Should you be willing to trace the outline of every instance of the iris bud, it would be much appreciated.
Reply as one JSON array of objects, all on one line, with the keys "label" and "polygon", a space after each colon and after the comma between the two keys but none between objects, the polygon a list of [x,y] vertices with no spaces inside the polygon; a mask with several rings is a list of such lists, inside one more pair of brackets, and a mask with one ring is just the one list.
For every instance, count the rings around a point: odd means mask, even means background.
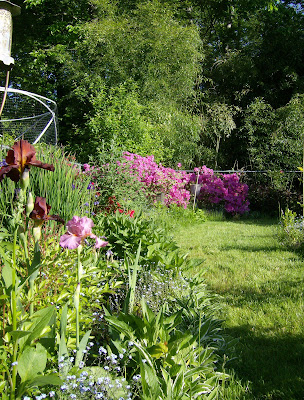
[{"label": "iris bud", "polygon": [[23,191],[27,191],[26,190],[29,184],[29,169],[27,168],[25,168],[21,176],[20,182],[20,186]]},{"label": "iris bud", "polygon": [[28,218],[30,214],[33,211],[34,207],[34,203],[33,196],[31,192],[29,192],[28,195],[26,207],[26,214]]}]

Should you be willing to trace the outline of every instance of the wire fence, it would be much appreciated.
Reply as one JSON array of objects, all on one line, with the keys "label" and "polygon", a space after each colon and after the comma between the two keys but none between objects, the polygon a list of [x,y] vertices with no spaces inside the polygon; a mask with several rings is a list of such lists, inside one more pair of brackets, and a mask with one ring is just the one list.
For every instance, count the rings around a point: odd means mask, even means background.
[{"label": "wire fence", "polygon": [[[265,173],[263,174],[276,173],[280,174],[289,173],[298,173],[302,174],[302,171],[298,170],[292,171],[294,170],[289,170],[285,171],[281,170],[274,171],[270,170],[213,170],[214,173],[222,174],[231,173],[243,174],[248,173]],[[177,170],[180,172],[194,173],[197,172],[193,169],[189,170],[183,170]]]},{"label": "wire fence", "polygon": [[[58,113],[56,103],[52,100],[42,96],[18,89],[8,88],[7,96],[0,122],[0,142],[5,143],[5,138],[9,137],[15,140],[23,139],[28,141],[33,144],[40,142],[56,145],[58,141]],[[4,93],[5,88],[0,86],[0,92]]]}]

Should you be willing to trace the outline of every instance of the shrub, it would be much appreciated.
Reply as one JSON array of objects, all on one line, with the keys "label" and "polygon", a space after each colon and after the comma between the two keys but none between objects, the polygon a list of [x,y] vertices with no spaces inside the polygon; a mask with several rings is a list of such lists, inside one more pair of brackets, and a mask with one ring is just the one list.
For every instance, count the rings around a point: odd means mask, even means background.
[{"label": "shrub", "polygon": [[280,232],[280,237],[283,243],[288,246],[295,249],[303,249],[304,245],[304,221],[303,216],[297,216],[296,212],[294,212],[287,208],[285,211],[281,213],[280,227],[279,234]]},{"label": "shrub", "polygon": [[145,193],[155,203],[158,194],[163,193],[164,195],[164,204],[168,205],[175,204],[186,208],[189,202],[190,196],[190,192],[184,188],[188,182],[188,175],[184,172],[178,172],[171,168],[167,168],[159,164],[154,161],[154,156],[143,157],[137,154],[133,154],[128,152],[124,152],[123,161],[119,163],[125,173],[129,174],[131,177],[135,178],[142,183]]},{"label": "shrub", "polygon": [[197,183],[201,185],[201,188],[197,199],[206,207],[212,207],[215,205],[218,207],[223,207],[226,212],[233,215],[237,214],[241,215],[249,211],[249,202],[247,199],[248,191],[248,187],[245,183],[241,183],[239,177],[236,173],[232,174],[221,174],[220,176],[216,176],[213,170],[204,166],[200,168],[196,168],[194,173],[190,175],[189,179],[190,183]]}]

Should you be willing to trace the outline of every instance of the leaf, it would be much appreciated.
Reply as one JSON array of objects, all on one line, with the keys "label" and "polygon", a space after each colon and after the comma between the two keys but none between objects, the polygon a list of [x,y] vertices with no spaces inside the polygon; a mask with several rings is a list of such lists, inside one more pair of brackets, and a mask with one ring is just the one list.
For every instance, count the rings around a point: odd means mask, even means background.
[{"label": "leaf", "polygon": [[87,331],[83,337],[79,344],[79,349],[77,349],[77,352],[75,362],[75,366],[78,366],[81,361],[82,361],[84,354],[83,352],[86,348],[88,341],[90,337],[91,331]]},{"label": "leaf", "polygon": [[34,277],[30,279],[35,279],[37,276],[39,271],[38,270],[39,265],[40,267],[41,259],[41,254],[40,249],[38,244],[36,242],[35,247],[33,260],[28,272],[28,275],[32,275]]},{"label": "leaf", "polygon": [[124,309],[123,307],[124,312],[128,312],[131,313],[133,312],[135,295],[135,291],[137,279],[137,275],[139,259],[140,255],[141,247],[141,241],[140,239],[135,261],[133,267],[133,273],[131,276],[131,270],[129,266],[128,265],[129,286],[129,290],[124,303]]},{"label": "leaf", "polygon": [[7,289],[11,287],[12,285],[12,267],[8,264],[10,263],[4,262],[4,266],[2,268],[2,277],[4,281],[5,286]]},{"label": "leaf", "polygon": [[60,335],[61,337],[65,337],[66,336],[67,320],[67,308],[68,310],[67,302],[63,307],[60,322]]},{"label": "leaf", "polygon": [[151,356],[157,359],[158,359],[168,353],[168,348],[165,344],[161,343],[152,346],[147,349],[147,350]]},{"label": "leaf", "polygon": [[53,316],[55,312],[55,305],[54,307],[53,305],[48,307],[41,310],[39,310],[32,315],[31,319],[33,322],[29,327],[32,331],[30,335],[26,340],[24,344],[25,346],[28,345],[34,340],[38,338],[44,329],[49,323]]},{"label": "leaf", "polygon": [[28,384],[29,387],[38,386],[38,387],[48,385],[55,385],[57,386],[62,384],[62,380],[60,378],[57,374],[52,374],[50,375],[45,375],[37,377],[32,381]]},{"label": "leaf", "polygon": [[185,384],[184,379],[184,374],[182,370],[176,377],[175,381],[174,381],[172,389],[174,398],[176,398],[182,391]]},{"label": "leaf", "polygon": [[122,333],[130,339],[132,338],[133,332],[130,327],[130,326],[125,323],[125,322],[119,320],[114,316],[105,316],[105,320],[117,331],[120,333]]},{"label": "leaf", "polygon": [[18,360],[18,365],[17,369],[19,374],[21,378],[21,383],[26,381],[31,380],[37,377],[37,375],[42,374],[46,366],[47,360],[47,352],[45,348],[38,342],[35,347],[26,346],[23,350]]},{"label": "leaf", "polygon": [[147,364],[140,361],[140,368],[142,384],[143,391],[144,395],[154,397],[152,398],[156,398],[161,395],[162,395],[160,385],[160,383],[158,379],[157,374],[153,366],[147,365]]},{"label": "leaf", "polygon": [[59,345],[58,358],[59,360],[64,356],[68,354],[68,351],[66,343],[66,338],[67,318],[67,304],[65,304],[62,311],[60,323],[60,341]]},{"label": "leaf", "polygon": [[29,331],[23,331],[19,330],[21,331],[11,331],[10,334],[13,338],[14,340],[14,342],[20,338],[23,337],[27,336],[31,333],[33,332]]},{"label": "leaf", "polygon": [[58,386],[62,384],[63,382],[57,374],[49,374],[51,375],[46,375],[38,376],[35,378],[31,380],[25,382],[19,385],[18,389],[18,393],[19,399],[29,388],[34,387],[39,387],[47,385],[51,385]]}]

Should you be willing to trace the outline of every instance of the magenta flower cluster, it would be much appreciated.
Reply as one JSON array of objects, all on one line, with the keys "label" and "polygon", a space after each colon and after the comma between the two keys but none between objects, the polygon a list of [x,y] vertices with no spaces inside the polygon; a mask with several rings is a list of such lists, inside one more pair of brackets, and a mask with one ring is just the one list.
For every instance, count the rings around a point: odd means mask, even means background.
[{"label": "magenta flower cluster", "polygon": [[155,203],[157,195],[163,193],[164,195],[164,203],[169,206],[171,204],[176,204],[185,208],[187,207],[190,199],[190,192],[186,189],[189,179],[188,173],[182,171],[180,172],[171,168],[167,168],[155,162],[153,155],[144,157],[134,153],[125,152],[123,156],[123,161],[118,163],[124,172],[128,172],[132,177],[142,183],[146,195],[151,198]]},{"label": "magenta flower cluster", "polygon": [[247,198],[248,194],[248,185],[240,182],[239,175],[235,173],[231,174],[222,174],[218,176],[215,175],[213,170],[206,167],[205,165],[200,168],[196,168],[189,178],[190,183],[197,183],[201,185],[201,188],[198,196],[198,200],[202,201],[206,206],[214,204],[223,205],[227,213],[234,214],[232,215],[239,214],[241,215],[249,211],[249,202]]},{"label": "magenta flower cluster", "polygon": [[[235,173],[231,174],[220,174],[218,177],[213,170],[204,166],[194,169],[194,173],[188,174],[184,171],[177,171],[171,168],[167,168],[155,162],[153,155],[144,157],[130,152],[125,152],[122,160],[117,162],[119,168],[117,173],[127,174],[133,179],[141,183],[145,195],[155,202],[157,201],[157,195],[163,194],[163,203],[168,206],[175,204],[182,207],[187,208],[190,200],[190,185],[197,182],[201,187],[198,198],[206,207],[214,205],[223,206],[227,213],[241,215],[249,211],[248,190],[248,186],[240,181],[239,175]],[[85,174],[94,172],[95,176],[99,171],[99,167],[90,167],[87,163],[83,166]],[[181,163],[176,164],[181,169]],[[95,180],[93,174],[91,179]]]}]

